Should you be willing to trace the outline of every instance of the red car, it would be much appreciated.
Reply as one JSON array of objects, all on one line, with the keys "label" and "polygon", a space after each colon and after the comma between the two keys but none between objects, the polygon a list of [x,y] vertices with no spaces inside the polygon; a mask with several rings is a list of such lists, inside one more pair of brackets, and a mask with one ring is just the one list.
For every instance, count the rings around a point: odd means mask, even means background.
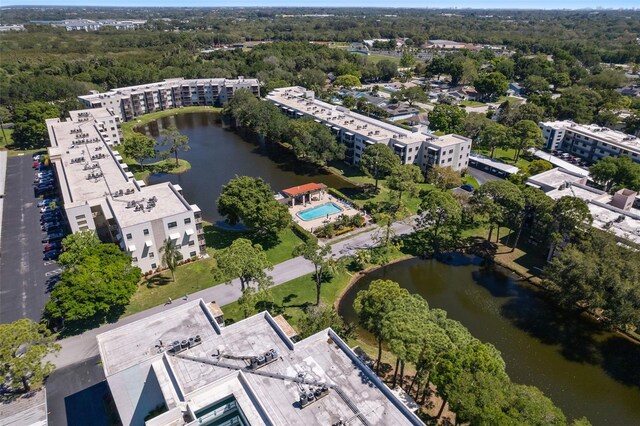
[{"label": "red car", "polygon": [[41,163],[38,161],[36,161],[34,162],[32,167],[35,168],[39,166],[40,166]]},{"label": "red car", "polygon": [[46,245],[45,244],[43,252],[47,252],[53,250],[58,250],[61,248],[61,244],[57,243],[51,243]]}]

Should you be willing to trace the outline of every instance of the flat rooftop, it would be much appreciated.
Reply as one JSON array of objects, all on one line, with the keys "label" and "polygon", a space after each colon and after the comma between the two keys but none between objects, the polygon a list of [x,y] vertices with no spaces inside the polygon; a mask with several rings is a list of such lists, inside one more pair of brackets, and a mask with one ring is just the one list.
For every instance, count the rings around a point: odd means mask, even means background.
[{"label": "flat rooftop", "polygon": [[568,182],[574,183],[584,179],[584,176],[577,175],[561,168],[554,168],[530,177],[529,177],[527,182],[531,181],[535,184],[542,184],[550,187],[557,188]]},{"label": "flat rooftop", "polygon": [[640,152],[640,138],[625,133],[620,131],[610,129],[606,127],[602,127],[595,124],[580,124],[567,120],[562,121],[556,121],[542,122],[543,125],[555,128],[561,128],[585,135],[601,141],[617,145],[636,152]]},{"label": "flat rooftop", "polygon": [[357,134],[371,141],[382,142],[393,138],[395,142],[408,144],[421,142],[432,138],[424,134],[407,130],[351,111],[346,108],[330,104],[317,99],[305,96],[310,91],[298,86],[275,89],[266,98],[278,106],[302,113],[323,121],[338,129],[344,129],[347,133]]},{"label": "flat rooftop", "polygon": [[130,192],[139,190],[139,186],[124,164],[119,163],[121,158],[118,153],[112,150],[107,142],[100,133],[95,120],[81,121],[63,121],[56,119],[46,120],[50,137],[49,155],[57,170],[65,205],[69,206],[80,205],[105,196],[116,191]]},{"label": "flat rooftop", "polygon": [[159,219],[186,212],[190,210],[190,206],[169,182],[143,187],[133,194],[107,198],[109,206],[121,227],[126,227]]},{"label": "flat rooftop", "polygon": [[483,155],[475,153],[470,153],[469,155],[470,159],[489,166],[502,171],[509,173],[517,173],[519,170],[519,168],[508,164],[493,158],[487,157]]},{"label": "flat rooftop", "polygon": [[453,146],[451,145],[456,145],[463,141],[470,142],[471,140],[462,136],[457,135],[453,134],[449,134],[440,136],[433,140],[428,141],[442,147]]},{"label": "flat rooftop", "polygon": [[116,88],[106,92],[98,93],[94,93],[87,95],[79,96],[80,99],[90,101],[114,97],[121,97],[128,96],[133,93],[140,92],[147,90],[158,90],[167,89],[183,85],[196,85],[203,84],[208,85],[249,87],[260,83],[257,79],[247,79],[243,78],[231,79],[220,78],[198,79],[170,78],[160,82],[156,82],[139,85]]},{"label": "flat rooftop", "polygon": [[[179,406],[176,399],[165,395],[175,395],[195,412],[231,394],[235,397],[251,424],[295,425],[327,425],[353,418],[350,424],[388,425],[423,424],[410,410],[402,404],[365,364],[361,362],[339,337],[330,328],[293,344],[273,318],[266,311],[223,328],[218,327],[204,302],[200,299],[104,333],[97,337],[104,370],[110,385],[117,387],[126,398],[114,397],[124,424],[129,424],[123,411],[132,413],[137,404],[136,391],[152,366],[170,411]],[[313,384],[327,384],[329,393],[309,406],[301,409],[298,402],[301,391],[309,391]],[[258,356],[272,349],[277,351],[278,359],[255,370],[250,370],[245,361],[225,356]],[[167,345],[176,340],[180,341],[199,334],[202,343],[174,356],[165,351]]]}]

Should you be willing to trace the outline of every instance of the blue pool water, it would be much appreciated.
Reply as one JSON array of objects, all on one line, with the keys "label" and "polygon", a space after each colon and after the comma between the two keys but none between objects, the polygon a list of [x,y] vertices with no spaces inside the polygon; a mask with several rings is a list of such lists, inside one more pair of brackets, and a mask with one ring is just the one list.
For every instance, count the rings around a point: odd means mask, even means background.
[{"label": "blue pool water", "polygon": [[296,213],[302,220],[307,221],[330,215],[341,212],[342,210],[339,206],[332,202],[328,202],[319,206]]}]

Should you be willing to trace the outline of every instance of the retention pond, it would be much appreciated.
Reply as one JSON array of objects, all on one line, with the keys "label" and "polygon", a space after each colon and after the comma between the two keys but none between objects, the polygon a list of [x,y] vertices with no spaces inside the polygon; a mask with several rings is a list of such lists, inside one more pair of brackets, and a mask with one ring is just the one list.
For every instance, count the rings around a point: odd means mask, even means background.
[{"label": "retention pond", "polygon": [[595,425],[640,425],[640,346],[602,328],[596,323],[575,313],[557,309],[541,290],[518,281],[506,271],[481,267],[479,258],[453,257],[445,263],[439,261],[414,259],[400,262],[377,270],[360,279],[345,295],[339,306],[339,313],[349,321],[358,321],[352,305],[358,291],[368,288],[371,281],[377,279],[390,279],[398,282],[411,293],[421,294],[432,308],[446,309],[450,318],[461,321],[475,337],[495,345],[501,352],[507,366],[507,371],[514,382],[538,386],[571,418],[586,416]]},{"label": "retention pond", "polygon": [[205,221],[216,222],[223,219],[217,212],[216,203],[223,185],[236,176],[244,175],[263,178],[275,191],[311,182],[323,183],[330,187],[347,191],[353,187],[348,181],[315,166],[296,160],[289,151],[275,144],[259,144],[256,136],[232,129],[216,113],[187,113],[160,119],[136,129],[158,139],[161,129],[176,125],[181,133],[189,137],[190,151],[179,152],[179,157],[191,162],[191,170],[178,175],[168,174],[155,174],[148,177],[148,184],[171,181],[180,185],[187,200],[201,207]]}]

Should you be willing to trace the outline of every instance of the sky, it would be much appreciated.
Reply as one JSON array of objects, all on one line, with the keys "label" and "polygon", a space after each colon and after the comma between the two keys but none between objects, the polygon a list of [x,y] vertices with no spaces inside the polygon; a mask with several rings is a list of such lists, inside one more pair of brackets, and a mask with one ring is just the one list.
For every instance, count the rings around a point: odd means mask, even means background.
[{"label": "sky", "polygon": [[50,0],[0,0],[0,6],[15,5],[54,5],[77,6],[119,6],[134,7],[138,6],[173,7],[215,7],[258,6],[267,7],[271,6],[312,7],[385,7],[446,8],[490,8],[497,9],[501,8],[536,9],[563,9],[606,8],[635,8],[640,10],[640,0],[430,0],[398,0],[394,1],[384,0],[241,0],[185,0],[178,2],[174,0]]}]

